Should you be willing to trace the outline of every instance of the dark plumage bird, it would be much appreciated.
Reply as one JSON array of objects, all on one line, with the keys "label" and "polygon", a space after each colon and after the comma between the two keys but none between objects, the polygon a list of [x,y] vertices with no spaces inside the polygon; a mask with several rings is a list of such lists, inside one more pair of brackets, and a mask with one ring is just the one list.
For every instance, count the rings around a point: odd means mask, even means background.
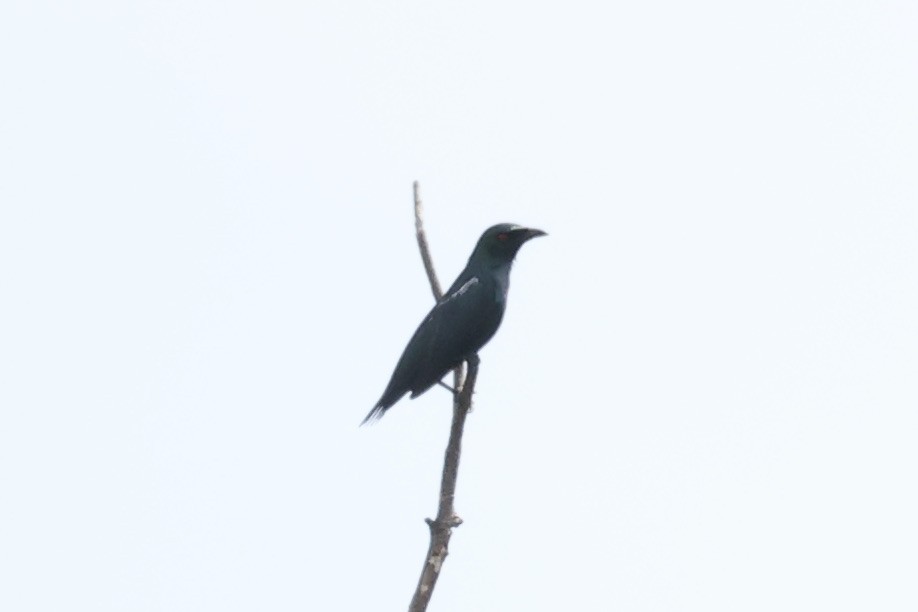
[{"label": "dark plumage bird", "polygon": [[486,230],[479,240],[465,268],[419,326],[400,357],[390,381],[381,397],[362,423],[379,418],[410,390],[412,399],[424,393],[464,360],[475,354],[493,337],[501,322],[505,309],[509,283],[509,274],[514,257],[522,245],[532,238],[545,235],[543,231],[510,224],[498,224]]}]

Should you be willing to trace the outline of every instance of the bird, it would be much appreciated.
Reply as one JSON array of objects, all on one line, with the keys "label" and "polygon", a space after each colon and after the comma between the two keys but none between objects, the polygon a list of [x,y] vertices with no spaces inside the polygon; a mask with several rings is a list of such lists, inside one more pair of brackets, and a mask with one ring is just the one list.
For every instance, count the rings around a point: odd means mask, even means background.
[{"label": "bird", "polygon": [[544,231],[508,223],[501,223],[488,228],[480,237],[464,269],[423,320],[407,344],[381,397],[361,424],[379,419],[408,392],[412,400],[424,393],[465,360],[474,358],[479,350],[493,337],[500,325],[505,311],[512,263],[521,246],[532,238],[548,235]]}]

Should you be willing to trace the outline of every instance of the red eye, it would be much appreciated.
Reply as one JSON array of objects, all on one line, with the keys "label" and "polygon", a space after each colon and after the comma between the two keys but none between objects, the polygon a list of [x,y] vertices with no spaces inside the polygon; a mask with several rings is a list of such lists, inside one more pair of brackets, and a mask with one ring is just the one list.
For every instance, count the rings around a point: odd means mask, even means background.
[{"label": "red eye", "polygon": [[506,241],[509,237],[510,236],[506,233],[499,233],[496,238],[500,241]]}]

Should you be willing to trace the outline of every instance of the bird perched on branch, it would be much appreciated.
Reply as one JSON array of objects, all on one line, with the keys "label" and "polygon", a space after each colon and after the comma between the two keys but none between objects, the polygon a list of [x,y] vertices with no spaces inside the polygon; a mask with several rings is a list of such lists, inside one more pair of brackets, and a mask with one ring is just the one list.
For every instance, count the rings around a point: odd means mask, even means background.
[{"label": "bird perched on branch", "polygon": [[398,361],[390,381],[381,397],[362,423],[379,418],[410,390],[412,399],[424,393],[465,360],[475,355],[493,336],[499,327],[505,310],[509,283],[509,274],[514,257],[523,244],[534,237],[546,235],[543,231],[510,224],[498,224],[486,230],[479,240],[463,271],[418,327]]}]

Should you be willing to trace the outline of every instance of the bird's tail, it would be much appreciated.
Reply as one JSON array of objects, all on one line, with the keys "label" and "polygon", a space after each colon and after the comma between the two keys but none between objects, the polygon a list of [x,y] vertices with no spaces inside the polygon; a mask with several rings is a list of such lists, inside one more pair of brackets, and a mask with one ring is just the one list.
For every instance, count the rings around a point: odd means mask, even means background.
[{"label": "bird's tail", "polygon": [[361,427],[369,422],[374,422],[381,418],[386,411],[387,407],[380,403],[373,408],[361,423]]}]

